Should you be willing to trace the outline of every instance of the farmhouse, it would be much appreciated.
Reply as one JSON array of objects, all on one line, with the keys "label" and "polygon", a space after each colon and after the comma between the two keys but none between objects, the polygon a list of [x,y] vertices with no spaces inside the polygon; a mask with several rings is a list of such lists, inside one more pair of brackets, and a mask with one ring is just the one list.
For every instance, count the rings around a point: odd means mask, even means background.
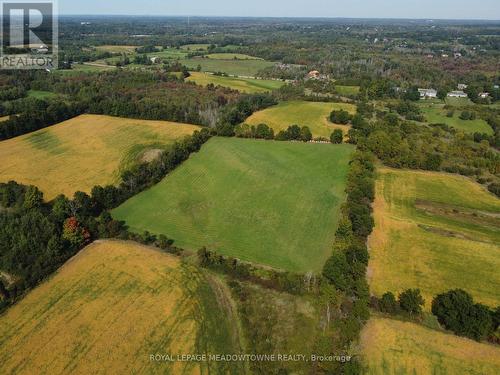
[{"label": "farmhouse", "polygon": [[483,92],[478,95],[479,97],[484,99],[489,97],[490,95],[491,94],[487,92]]},{"label": "farmhouse", "polygon": [[307,78],[310,79],[319,79],[321,75],[319,71],[315,70],[312,70],[314,71],[310,71],[307,75]]},{"label": "farmhouse", "polygon": [[158,57],[151,57],[150,59],[151,63],[156,64],[160,63],[160,58]]},{"label": "farmhouse", "polygon": [[447,94],[448,97],[461,98],[466,98],[469,96],[463,91],[453,91]]},{"label": "farmhouse", "polygon": [[467,84],[459,83],[457,86],[458,90],[462,90],[462,91],[468,88],[468,85]]},{"label": "farmhouse", "polygon": [[437,90],[433,89],[420,89],[422,88],[418,89],[421,99],[428,99],[437,98]]}]

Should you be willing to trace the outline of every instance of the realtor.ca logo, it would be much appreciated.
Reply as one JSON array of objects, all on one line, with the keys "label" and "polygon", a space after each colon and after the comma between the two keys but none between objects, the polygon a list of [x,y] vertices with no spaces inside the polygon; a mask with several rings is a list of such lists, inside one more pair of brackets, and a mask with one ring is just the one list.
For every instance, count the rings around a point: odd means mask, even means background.
[{"label": "realtor.ca logo", "polygon": [[25,2],[13,0],[0,0],[0,24],[0,69],[44,69],[49,70],[56,69],[58,65],[58,23],[56,11],[56,1],[49,0]]}]

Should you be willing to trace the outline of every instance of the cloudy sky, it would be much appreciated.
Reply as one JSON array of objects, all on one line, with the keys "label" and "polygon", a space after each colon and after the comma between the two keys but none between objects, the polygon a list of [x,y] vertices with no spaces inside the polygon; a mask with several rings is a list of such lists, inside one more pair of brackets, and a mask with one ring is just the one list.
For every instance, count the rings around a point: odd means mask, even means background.
[{"label": "cloudy sky", "polygon": [[59,0],[60,14],[82,14],[153,15],[228,16],[332,17],[387,18],[423,18],[446,19],[500,19],[500,0],[341,0],[247,0],[243,1],[235,0]]}]

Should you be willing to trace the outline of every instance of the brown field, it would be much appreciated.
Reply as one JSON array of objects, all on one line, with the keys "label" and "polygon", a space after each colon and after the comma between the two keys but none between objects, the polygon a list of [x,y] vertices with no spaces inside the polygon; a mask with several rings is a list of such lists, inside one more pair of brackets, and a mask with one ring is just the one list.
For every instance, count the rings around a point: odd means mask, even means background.
[{"label": "brown field", "polygon": [[209,374],[238,374],[240,369],[236,366],[230,371],[222,364],[216,363],[150,362],[150,354],[220,353],[235,353],[238,347],[226,336],[231,330],[225,313],[221,310],[214,292],[207,281],[207,277],[196,268],[182,263],[179,259],[132,242],[100,241],[89,246],[66,264],[50,279],[35,289],[0,317],[0,373],[5,374],[146,374]]},{"label": "brown field", "polygon": [[500,347],[481,343],[434,330],[412,323],[382,318],[372,318],[363,330],[361,337],[361,350],[365,367],[365,374],[374,375],[427,375],[431,374],[470,375],[495,375],[500,373]]},{"label": "brown field", "polygon": [[4,117],[0,117],[0,122],[6,121],[9,120],[10,116],[2,116]]},{"label": "brown field", "polygon": [[0,183],[12,180],[25,184],[38,186],[44,193],[45,199],[50,200],[62,193],[70,197],[78,190],[88,192],[96,185],[105,185],[119,182],[120,171],[141,159],[145,153],[153,149],[162,149],[174,141],[192,133],[200,127],[196,126],[162,121],[150,121],[95,115],[83,115],[39,131],[8,140],[0,142]]}]

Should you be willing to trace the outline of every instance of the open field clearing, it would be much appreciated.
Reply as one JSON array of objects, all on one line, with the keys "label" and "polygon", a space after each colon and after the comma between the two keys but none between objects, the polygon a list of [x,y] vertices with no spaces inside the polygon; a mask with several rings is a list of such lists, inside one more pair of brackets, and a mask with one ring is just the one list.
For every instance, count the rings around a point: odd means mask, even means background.
[{"label": "open field clearing", "polygon": [[283,102],[273,107],[255,113],[244,122],[250,125],[256,125],[264,123],[273,128],[276,133],[282,130],[286,130],[290,125],[308,126],[315,137],[322,137],[329,138],[334,129],[339,128],[346,131],[350,128],[347,126],[333,124],[329,120],[330,113],[334,110],[346,110],[352,114],[355,114],[355,106],[350,104],[336,103],[308,102],[306,101],[290,101]]},{"label": "open field clearing", "polygon": [[203,72],[222,72],[231,75],[247,77],[253,77],[262,69],[275,65],[274,63],[262,60],[236,60],[232,59],[228,60],[220,60],[204,58],[194,58],[190,59],[182,59],[178,61],[182,64],[186,66],[191,70],[196,70],[199,65]]},{"label": "open field clearing", "polygon": [[445,103],[448,105],[458,107],[474,105],[474,103],[468,98],[456,98],[448,97],[445,99]]},{"label": "open field clearing", "polygon": [[163,148],[177,139],[193,133],[199,127],[191,125],[160,121],[151,121],[119,118],[107,116],[83,115],[44,129],[12,139],[0,142],[0,182],[12,180],[25,184],[38,186],[45,193],[45,198],[49,200],[62,193],[71,197],[76,190],[89,192],[93,186],[118,183],[120,175],[120,171],[139,160],[146,151]]},{"label": "open field clearing", "polygon": [[200,151],[156,186],[132,198],[112,212],[115,218],[126,221],[132,231],[141,233],[146,230],[156,234],[164,234],[175,240],[178,246],[195,251],[204,246],[223,254],[245,260],[294,271],[319,271],[331,253],[340,207],[345,198],[345,183],[348,166],[353,147],[346,145],[341,146],[219,138],[213,138]]},{"label": "open field clearing", "polygon": [[244,78],[226,77],[203,73],[195,72],[190,72],[191,76],[186,80],[197,83],[198,85],[207,86],[208,84],[212,84],[216,86],[224,86],[241,92],[250,93],[268,92],[279,88],[285,84],[283,81],[268,80],[250,79]]},{"label": "open field clearing", "polygon": [[10,116],[2,116],[4,117],[0,117],[0,122],[6,121],[9,120]]},{"label": "open field clearing", "polygon": [[162,49],[161,51],[148,53],[147,56],[151,58],[154,57],[158,57],[164,59],[179,59],[184,58],[189,54],[185,50],[172,48],[167,48],[169,49]]},{"label": "open field clearing", "polygon": [[206,51],[209,49],[210,45],[211,44],[188,44],[180,47],[182,50],[193,51]]},{"label": "open field clearing", "polygon": [[28,97],[30,97],[38,99],[47,99],[54,98],[58,96],[58,94],[52,92],[44,91],[33,90],[29,90],[28,93]]},{"label": "open field clearing", "polygon": [[455,110],[453,117],[448,117],[447,114],[450,111],[445,109],[442,105],[425,104],[421,105],[421,109],[427,121],[432,124],[442,123],[468,133],[473,133],[478,132],[493,135],[493,129],[483,119],[469,120],[463,120],[459,118],[462,111],[460,110]]},{"label": "open field clearing", "polygon": [[138,48],[138,46],[123,45],[102,45],[104,46],[99,46],[95,47],[98,51],[114,53],[123,53],[130,54],[135,53],[136,48]]},{"label": "open field clearing", "polygon": [[495,375],[500,373],[500,348],[492,345],[479,343],[471,340],[440,332],[412,323],[382,318],[372,318],[363,330],[361,337],[362,354],[364,359],[365,373],[371,375],[401,375],[458,374]]},{"label": "open field clearing", "polygon": [[72,64],[72,69],[66,70],[57,70],[56,72],[60,74],[68,75],[82,73],[80,72],[93,73],[116,69],[116,67],[112,66],[103,65],[90,63],[85,63],[87,64]]},{"label": "open field clearing", "polygon": [[369,268],[370,291],[379,297],[388,290],[397,293],[409,288],[421,288],[428,309],[434,296],[447,290],[461,288],[472,294],[476,300],[491,306],[497,306],[500,302],[500,273],[500,200],[487,192],[479,185],[459,176],[437,173],[396,170],[381,168],[376,186],[375,217],[376,227],[369,241],[371,256]]},{"label": "open field clearing", "polygon": [[335,89],[339,95],[348,96],[353,96],[359,94],[360,90],[360,87],[358,86],[349,86],[335,85]]},{"label": "open field clearing", "polygon": [[263,59],[256,57],[244,54],[234,53],[212,53],[214,54],[209,54],[205,56],[210,59],[223,60],[263,60]]},{"label": "open field clearing", "polygon": [[0,317],[0,373],[37,374],[146,373],[150,374],[179,373],[197,374],[206,373],[240,373],[238,367],[233,365],[231,370],[223,363],[209,363],[153,362],[148,358],[150,354],[221,353],[234,353],[238,344],[233,342],[227,333],[231,331],[229,319],[219,305],[205,275],[196,268],[184,264],[178,259],[132,242],[100,241],[89,246],[66,264],[50,279],[32,291],[23,299]]}]

